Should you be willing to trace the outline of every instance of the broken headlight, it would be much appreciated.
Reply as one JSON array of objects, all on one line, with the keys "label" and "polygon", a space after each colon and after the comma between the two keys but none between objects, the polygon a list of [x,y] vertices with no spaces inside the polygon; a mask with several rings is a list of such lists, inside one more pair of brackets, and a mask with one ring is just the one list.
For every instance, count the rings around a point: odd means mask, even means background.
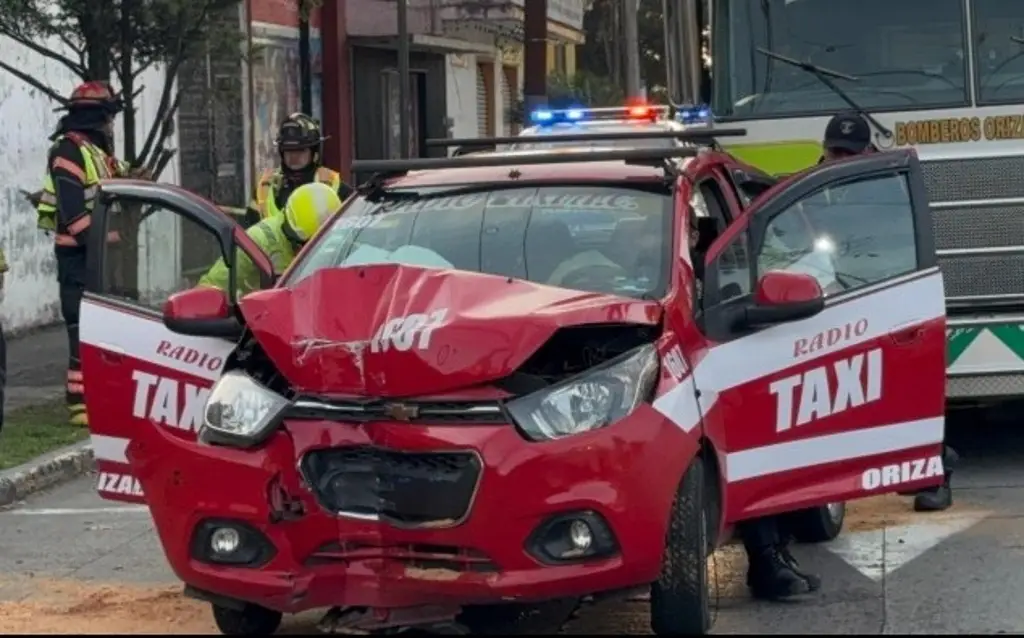
[{"label": "broken headlight", "polygon": [[643,402],[649,399],[657,383],[659,368],[656,350],[653,345],[645,345],[560,384],[507,402],[506,407],[513,420],[527,438],[534,441],[553,440],[602,428],[629,415]]},{"label": "broken headlight", "polygon": [[198,435],[203,442],[241,447],[250,447],[261,443],[278,424],[282,413],[289,404],[288,400],[263,386],[242,371],[231,371],[222,376],[213,387],[205,406],[203,424]]}]

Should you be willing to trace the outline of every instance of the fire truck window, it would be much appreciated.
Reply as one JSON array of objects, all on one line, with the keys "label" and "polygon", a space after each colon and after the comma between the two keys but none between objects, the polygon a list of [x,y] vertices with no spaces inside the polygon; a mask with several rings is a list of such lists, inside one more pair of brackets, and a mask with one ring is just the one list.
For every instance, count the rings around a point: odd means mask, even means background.
[{"label": "fire truck window", "polygon": [[[972,4],[974,57],[978,104],[1004,104],[1024,100],[1024,42],[1024,15],[1020,2],[1013,0],[975,0]],[[1003,126],[1008,129],[1013,127]]]},{"label": "fire truck window", "polygon": [[127,200],[114,204],[107,218],[108,241],[106,248],[101,293],[126,300],[159,311],[170,294],[196,286],[200,277],[222,256],[216,237],[209,230],[192,222],[171,209]]},{"label": "fire truck window", "polygon": [[757,253],[757,275],[773,270],[805,273],[816,277],[827,297],[912,272],[918,267],[912,206],[904,176],[884,176],[833,186],[817,192],[774,217],[767,225],[763,241]]},{"label": "fire truck window", "polygon": [[[759,48],[855,77],[856,81],[837,79],[831,80],[868,111],[884,109],[901,110],[963,106],[968,104],[967,69],[968,51],[963,0],[861,0],[857,3],[822,0],[712,0],[713,23],[711,68],[715,77],[712,105],[716,115],[740,118],[832,113],[850,106],[809,72],[759,54]],[[1019,1],[1003,0],[1001,12],[1013,18],[1002,18],[1001,34],[1012,27],[1019,29],[1021,23]],[[1002,50],[1019,50],[1006,33],[998,47]],[[1009,64],[999,74],[1019,76],[1022,66]],[[792,128],[792,135],[802,137],[804,132]]]}]

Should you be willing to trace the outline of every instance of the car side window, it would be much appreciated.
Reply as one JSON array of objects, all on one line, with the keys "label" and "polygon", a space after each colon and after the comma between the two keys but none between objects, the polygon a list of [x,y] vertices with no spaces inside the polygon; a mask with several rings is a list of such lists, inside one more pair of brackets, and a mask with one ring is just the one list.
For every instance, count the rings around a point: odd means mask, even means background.
[{"label": "car side window", "polygon": [[767,224],[761,244],[756,251],[757,276],[772,270],[804,273],[816,277],[826,296],[843,293],[912,272],[918,268],[913,209],[904,175],[885,175],[829,186],[813,193],[775,216]]},{"label": "car side window", "polygon": [[747,295],[752,293],[752,284],[751,261],[749,257],[749,244],[747,230],[734,237],[728,246],[723,249],[715,260],[714,266],[717,270],[717,280],[718,289],[716,300],[719,303]]}]

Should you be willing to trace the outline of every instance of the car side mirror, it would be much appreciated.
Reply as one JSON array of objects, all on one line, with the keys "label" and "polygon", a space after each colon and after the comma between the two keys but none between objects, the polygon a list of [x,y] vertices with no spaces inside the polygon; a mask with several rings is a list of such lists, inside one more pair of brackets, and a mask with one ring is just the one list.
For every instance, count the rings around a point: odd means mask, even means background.
[{"label": "car side mirror", "polygon": [[169,297],[164,306],[163,313],[164,325],[171,331],[182,335],[236,339],[241,337],[243,330],[242,325],[234,315],[226,293],[216,288],[201,286],[177,293]]},{"label": "car side mirror", "polygon": [[821,312],[824,308],[824,294],[816,278],[806,274],[778,271],[771,271],[763,275],[758,281],[752,303],[746,307],[740,322],[746,327],[765,326],[808,318]]}]

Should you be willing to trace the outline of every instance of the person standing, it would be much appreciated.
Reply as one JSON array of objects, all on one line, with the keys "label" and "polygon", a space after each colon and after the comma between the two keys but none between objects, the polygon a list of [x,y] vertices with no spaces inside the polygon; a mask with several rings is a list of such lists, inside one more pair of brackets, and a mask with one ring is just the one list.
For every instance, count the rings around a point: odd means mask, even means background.
[{"label": "person standing", "polygon": [[245,225],[250,226],[260,221],[281,213],[292,192],[302,185],[314,182],[323,183],[335,190],[340,200],[344,202],[353,191],[342,179],[338,172],[322,166],[323,143],[326,138],[322,135],[320,124],[317,120],[303,113],[293,113],[281,123],[275,143],[279,152],[280,164],[277,168],[265,170],[259,180],[254,196],[247,209]]},{"label": "person standing", "polygon": [[39,228],[53,235],[61,313],[66,326],[69,350],[66,380],[66,400],[69,412],[69,420],[73,425],[88,426],[88,421],[84,399],[84,385],[79,356],[79,309],[86,282],[86,260],[87,240],[93,231],[91,214],[95,204],[99,183],[102,179],[138,174],[113,156],[113,121],[122,108],[121,100],[113,94],[108,83],[92,81],[83,84],[74,89],[66,105],[67,112],[61,119],[51,139],[43,188],[38,197],[37,212]]},{"label": "person standing", "polygon": [[[866,118],[853,111],[843,111],[835,115],[826,126],[823,142],[823,155],[819,162],[836,160],[879,151],[872,142],[872,133],[870,125]],[[959,459],[958,455],[950,446],[943,444],[944,483],[940,486],[916,493],[914,501],[914,509],[919,512],[942,511],[951,507],[953,500],[951,486],[951,478],[953,470]]]}]

